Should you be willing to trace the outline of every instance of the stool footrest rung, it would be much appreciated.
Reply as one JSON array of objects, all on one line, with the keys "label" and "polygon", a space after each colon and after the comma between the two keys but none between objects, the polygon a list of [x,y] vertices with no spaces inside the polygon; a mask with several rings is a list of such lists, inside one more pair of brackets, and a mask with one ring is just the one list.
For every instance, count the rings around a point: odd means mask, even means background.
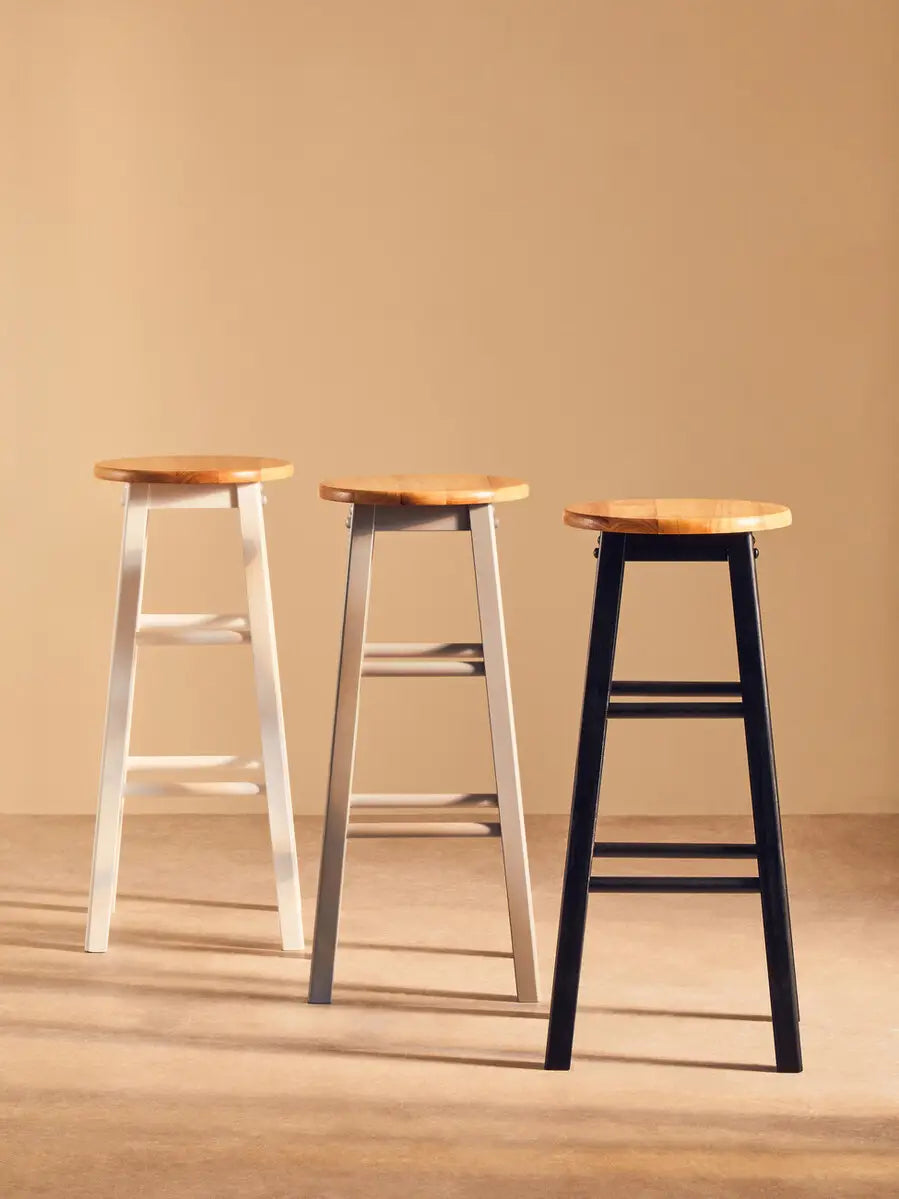
[{"label": "stool footrest rung", "polygon": [[612,702],[608,705],[607,714],[609,718],[647,718],[651,719],[676,718],[743,718],[744,710],[742,702],[644,702],[630,702],[620,703]]},{"label": "stool footrest rung", "polygon": [[126,781],[124,791],[125,797],[136,798],[190,797],[206,798],[215,797],[247,797],[265,794],[265,785],[260,781],[246,779],[196,782],[156,780]]},{"label": "stool footrest rung", "polygon": [[385,821],[366,821],[359,823],[351,823],[348,827],[348,838],[405,837],[453,837],[474,836],[487,837],[498,836],[500,831],[498,823],[479,823],[455,821],[445,822],[411,821],[407,822]]},{"label": "stool footrest rung", "polygon": [[[124,795],[133,798],[251,796],[265,793],[263,763],[258,759],[234,755],[133,755],[128,757]],[[247,777],[236,779],[223,776],[228,772],[245,773]],[[165,777],[179,774],[191,776],[186,778]]]},{"label": "stool footrest rung", "polygon": [[368,643],[364,645],[362,673],[365,677],[429,677],[484,676],[483,646],[479,643]]},{"label": "stool footrest rung", "polygon": [[590,877],[589,892],[654,893],[757,893],[761,890],[759,877],[714,877],[672,876],[666,877],[640,876]]},{"label": "stool footrest rung", "polygon": [[392,810],[412,808],[430,809],[439,811],[467,809],[497,808],[498,798],[495,793],[401,794],[385,794],[370,793],[368,794],[352,794],[351,799],[351,809],[375,809]]},{"label": "stool footrest rung", "polygon": [[165,772],[190,772],[225,769],[240,771],[261,772],[263,765],[260,759],[236,755],[130,755],[127,760],[127,771],[130,776],[136,773]]},{"label": "stool footrest rung", "polygon": [[354,794],[351,798],[351,815],[347,835],[355,837],[491,836],[499,833],[498,795],[489,793],[455,793],[448,794]]},{"label": "stool footrest rung", "polygon": [[143,614],[138,618],[136,638],[139,645],[221,645],[250,643],[250,630],[248,616],[240,614],[198,614],[162,613],[158,614]]},{"label": "stool footrest rung", "polygon": [[364,646],[364,658],[369,659],[457,660],[483,660],[483,645],[479,643],[418,643],[412,642],[390,643],[367,642]]},{"label": "stool footrest rung", "polygon": [[741,843],[692,843],[618,842],[596,842],[594,846],[594,857],[696,859],[745,858],[758,859],[758,848],[755,844]]},{"label": "stool footrest rung", "polygon": [[429,677],[484,676],[483,646],[479,643],[366,643],[364,647],[362,673],[365,677]]},{"label": "stool footrest rung", "polygon": [[413,659],[397,660],[377,659],[363,662],[362,673],[363,677],[474,677],[483,676],[485,672],[483,662],[460,660],[417,660]]},{"label": "stool footrest rung", "polygon": [[741,684],[737,681],[666,681],[644,680],[613,680],[611,687],[611,696],[726,696],[741,697]]}]

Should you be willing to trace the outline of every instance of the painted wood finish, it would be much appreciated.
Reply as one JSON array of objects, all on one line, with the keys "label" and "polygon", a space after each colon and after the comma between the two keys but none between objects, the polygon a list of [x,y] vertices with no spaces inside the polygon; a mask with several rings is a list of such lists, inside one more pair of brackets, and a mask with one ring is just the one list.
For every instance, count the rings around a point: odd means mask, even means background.
[{"label": "painted wood finish", "polygon": [[521,480],[498,476],[466,474],[426,474],[420,475],[352,476],[323,481],[319,488],[320,498],[330,501],[371,505],[441,507],[446,506],[488,504],[524,499],[529,495],[529,485]]},{"label": "painted wood finish", "polygon": [[328,791],[318,888],[308,1000],[314,1004],[331,1002],[354,772],[361,682],[371,586],[372,563],[375,535],[375,515],[373,507],[359,505],[353,509],[349,539],[344,611],[333,728]]},{"label": "painted wood finish", "polygon": [[[375,504],[355,503],[350,521],[350,543],[329,787],[310,975],[309,1002],[323,1004],[331,1003],[347,839],[353,837],[500,836],[502,846],[517,996],[522,1003],[540,1000],[533,912],[497,554],[493,505],[472,505],[459,510],[448,524],[439,524],[448,509],[434,505],[434,523],[427,509],[379,510]],[[368,675],[410,676],[460,674],[485,675],[496,787],[494,794],[356,794],[353,789],[361,681]],[[481,643],[366,642],[366,631],[374,544],[383,512],[391,512],[389,532],[417,531],[424,527],[471,533],[481,634]]]},{"label": "painted wood finish", "polygon": [[564,524],[596,531],[668,535],[745,533],[786,527],[792,523],[791,509],[782,504],[741,500],[684,498],[680,499],[641,499],[605,500],[568,505],[564,513]]},{"label": "painted wood finish", "polygon": [[[144,483],[125,485],[125,516],[90,889],[85,947],[89,953],[107,950],[118,877],[125,796],[207,796],[264,794],[267,802],[282,945],[285,950],[303,950],[300,892],[263,514],[262,484],[203,486],[188,489],[199,508],[238,507],[247,587],[248,614],[233,616],[209,614],[142,614],[141,607],[147,548],[148,516],[152,510],[185,507],[182,487]],[[237,755],[130,755],[130,732],[138,645],[145,644],[251,644],[262,739],[262,762]],[[171,774],[188,773],[188,780],[166,779]],[[229,771],[252,776],[229,781]]]},{"label": "painted wood finish", "polygon": [[102,479],[126,483],[152,483],[186,485],[223,485],[267,482],[292,477],[293,464],[283,459],[250,456],[212,455],[173,455],[126,458],[98,461],[93,468],[95,476]]},{"label": "painted wood finish", "polygon": [[517,995],[520,1002],[539,1003],[540,992],[534,915],[527,850],[523,806],[497,549],[494,511],[492,505],[473,507],[471,515],[471,536],[496,784]]}]

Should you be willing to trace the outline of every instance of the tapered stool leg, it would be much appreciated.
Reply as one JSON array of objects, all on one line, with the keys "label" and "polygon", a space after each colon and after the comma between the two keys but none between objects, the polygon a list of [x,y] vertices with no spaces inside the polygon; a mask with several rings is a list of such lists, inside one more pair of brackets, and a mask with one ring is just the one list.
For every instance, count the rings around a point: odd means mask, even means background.
[{"label": "tapered stool leg", "polygon": [[573,795],[545,1060],[547,1070],[567,1070],[571,1063],[575,1019],[584,940],[601,779],[625,560],[625,535],[604,533],[601,538]]},{"label": "tapered stool leg", "polygon": [[496,542],[494,509],[491,504],[471,507],[470,522],[492,743],[517,995],[520,1002],[538,1002],[540,998],[536,943],[518,760]]},{"label": "tapered stool leg", "polygon": [[777,1069],[782,1072],[802,1071],[798,1006],[782,836],[753,543],[751,535],[735,537],[728,556],[743,705],[753,815],[758,856],[758,866]]},{"label": "tapered stool leg", "polygon": [[284,950],[300,951],[304,948],[300,891],[279,672],[264,522],[262,485],[257,483],[236,487],[247,588],[248,615],[260,725],[267,805],[282,945]]},{"label": "tapered stool leg", "polygon": [[133,705],[137,628],[141,605],[146,555],[149,502],[149,485],[130,484],[125,487],[125,506],[123,535],[101,768],[101,774],[95,830],[85,945],[87,952],[105,952],[108,947],[109,931],[116,890],[122,823],[122,805]]},{"label": "tapered stool leg", "polygon": [[328,799],[326,812],[308,998],[310,1003],[329,1003],[331,999],[355,755],[360,687],[368,610],[373,549],[375,507],[356,504],[352,511],[345,604],[332,744]]}]

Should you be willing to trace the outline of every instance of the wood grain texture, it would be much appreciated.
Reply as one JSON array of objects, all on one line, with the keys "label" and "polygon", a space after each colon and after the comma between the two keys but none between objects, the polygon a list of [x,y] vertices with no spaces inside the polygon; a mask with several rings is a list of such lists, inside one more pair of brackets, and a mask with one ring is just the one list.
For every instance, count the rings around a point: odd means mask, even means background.
[{"label": "wood grain texture", "polygon": [[94,474],[101,479],[127,483],[166,483],[182,485],[221,485],[265,482],[288,478],[293,474],[293,464],[287,461],[275,458],[232,455],[172,455],[166,456],[138,457],[99,461],[94,465]]},{"label": "wood grain texture", "polygon": [[680,499],[642,499],[606,500],[573,504],[566,507],[563,520],[568,526],[598,531],[668,535],[745,533],[786,527],[792,523],[791,509],[782,504],[741,500],[684,498]]},{"label": "wood grain texture", "polygon": [[337,502],[392,506],[438,506],[475,505],[511,501],[526,498],[529,493],[529,485],[523,481],[507,477],[467,474],[428,474],[422,475],[354,476],[323,481],[319,488],[320,498]]}]

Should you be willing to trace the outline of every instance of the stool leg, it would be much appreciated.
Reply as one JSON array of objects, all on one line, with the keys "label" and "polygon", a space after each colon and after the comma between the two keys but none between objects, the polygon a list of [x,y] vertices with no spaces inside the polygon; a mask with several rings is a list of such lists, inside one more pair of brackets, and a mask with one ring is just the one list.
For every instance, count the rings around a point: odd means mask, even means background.
[{"label": "stool leg", "polygon": [[783,1072],[798,1072],[802,1070],[797,996],[789,910],[761,623],[752,536],[738,536],[728,556],[742,695],[755,835],[758,848],[758,864],[777,1070]]},{"label": "stool leg", "polygon": [[282,947],[287,951],[300,951],[304,947],[302,926],[300,890],[274,622],[265,533],[261,484],[247,484],[236,487],[245,568],[250,632],[260,726],[269,824],[273,856]]},{"label": "stool leg", "polygon": [[625,535],[604,533],[601,537],[574,787],[545,1059],[546,1070],[566,1070],[570,1067],[592,866],[601,779],[625,560]]},{"label": "stool leg", "polygon": [[495,532],[494,508],[491,504],[470,508],[470,522],[492,743],[517,995],[519,1002],[536,1003],[540,999],[535,930],[517,750]]},{"label": "stool leg", "polygon": [[367,621],[374,538],[375,507],[355,504],[351,520],[345,602],[332,745],[328,796],[325,820],[308,998],[310,1003],[329,1003],[331,999],[355,755],[362,662]]},{"label": "stool leg", "polygon": [[145,484],[126,485],[122,545],[101,767],[88,908],[85,948],[87,952],[105,952],[108,946],[110,921],[115,900],[122,824],[123,797],[133,706],[137,626],[140,612],[146,556],[150,488]]}]

